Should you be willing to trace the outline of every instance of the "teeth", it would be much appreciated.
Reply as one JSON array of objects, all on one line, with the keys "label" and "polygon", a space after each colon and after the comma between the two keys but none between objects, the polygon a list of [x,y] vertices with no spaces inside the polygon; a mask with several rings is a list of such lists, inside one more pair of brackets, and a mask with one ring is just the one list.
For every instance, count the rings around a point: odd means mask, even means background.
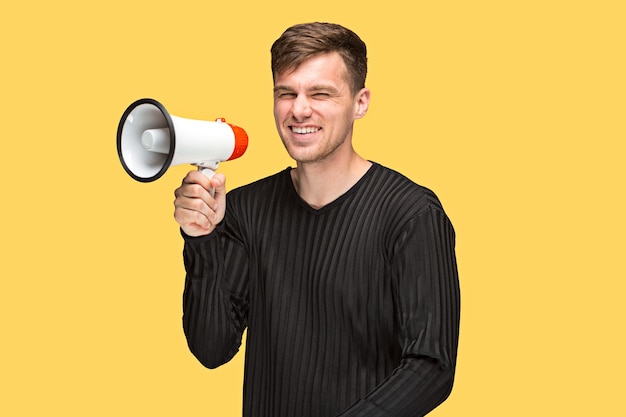
[{"label": "teeth", "polygon": [[319,129],[320,128],[310,127],[292,127],[292,131],[295,133],[302,134],[313,133],[318,131]]}]

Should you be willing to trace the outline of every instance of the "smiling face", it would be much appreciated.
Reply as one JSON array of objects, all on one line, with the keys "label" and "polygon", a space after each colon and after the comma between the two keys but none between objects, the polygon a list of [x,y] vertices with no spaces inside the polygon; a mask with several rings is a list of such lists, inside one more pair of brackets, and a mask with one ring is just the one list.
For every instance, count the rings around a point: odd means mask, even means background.
[{"label": "smiling face", "polygon": [[316,55],[306,60],[296,68],[276,75],[274,82],[274,116],[278,132],[290,156],[300,164],[313,163],[323,161],[334,155],[353,152],[351,141],[354,121],[365,115],[369,102],[369,90],[365,88],[353,95],[348,81],[345,63],[337,52]]}]

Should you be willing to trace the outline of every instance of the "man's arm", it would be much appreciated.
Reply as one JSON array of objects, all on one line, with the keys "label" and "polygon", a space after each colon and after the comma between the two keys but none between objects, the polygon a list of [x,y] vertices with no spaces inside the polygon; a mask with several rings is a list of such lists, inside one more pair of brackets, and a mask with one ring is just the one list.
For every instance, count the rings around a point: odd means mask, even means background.
[{"label": "man's arm", "polygon": [[[187,272],[183,297],[183,327],[190,350],[203,365],[209,368],[215,368],[229,361],[237,352],[241,344],[243,331],[247,325],[247,263],[244,252],[226,236],[227,232],[218,227],[209,237],[195,239],[185,236],[184,263]],[[238,259],[232,262],[228,260]]]},{"label": "man's arm", "polygon": [[358,401],[339,416],[344,417],[415,417],[425,415],[445,400],[450,394],[454,378],[459,330],[460,296],[455,251],[455,237],[453,228],[445,214],[438,208],[432,208],[412,219],[397,237],[392,252],[392,275],[394,280],[396,311],[401,330],[399,342],[402,348],[402,359],[400,364],[386,380],[364,398]]},{"label": "man's arm", "polygon": [[183,326],[190,350],[202,364],[210,368],[214,368],[230,360],[239,349],[243,331],[246,326],[247,308],[247,264],[245,253],[220,225],[225,215],[226,200],[225,177],[221,174],[216,174],[211,180],[197,171],[191,171],[184,179],[181,185],[175,192],[175,219],[180,224],[185,243],[183,256],[185,268],[187,272],[183,297]]}]

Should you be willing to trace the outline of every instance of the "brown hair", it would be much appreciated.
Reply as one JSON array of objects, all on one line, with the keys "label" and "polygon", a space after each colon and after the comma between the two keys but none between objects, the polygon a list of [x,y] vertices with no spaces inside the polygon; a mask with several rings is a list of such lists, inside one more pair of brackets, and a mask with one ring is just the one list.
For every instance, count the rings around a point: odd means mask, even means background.
[{"label": "brown hair", "polygon": [[274,43],[271,48],[271,60],[272,74],[275,80],[276,75],[286,71],[296,69],[302,62],[316,55],[324,53],[337,52],[343,59],[347,69],[346,77],[351,87],[351,91],[354,95],[365,86],[365,80],[367,72],[367,52],[365,43],[352,31],[342,26],[336,24],[315,22],[295,25],[287,29]]}]

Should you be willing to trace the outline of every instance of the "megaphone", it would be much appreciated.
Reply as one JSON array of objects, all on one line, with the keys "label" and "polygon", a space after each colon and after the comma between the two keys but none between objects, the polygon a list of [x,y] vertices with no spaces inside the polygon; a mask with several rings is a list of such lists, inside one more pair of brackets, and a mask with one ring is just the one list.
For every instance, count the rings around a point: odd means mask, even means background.
[{"label": "megaphone", "polygon": [[125,171],[134,179],[141,182],[151,182],[161,177],[171,165],[186,164],[196,165],[205,175],[211,177],[220,162],[237,158],[245,153],[248,143],[248,137],[244,129],[227,123],[221,118],[215,121],[193,120],[170,115],[162,104],[150,97],[134,101],[125,111],[119,123],[117,133],[117,144],[118,156]]}]

